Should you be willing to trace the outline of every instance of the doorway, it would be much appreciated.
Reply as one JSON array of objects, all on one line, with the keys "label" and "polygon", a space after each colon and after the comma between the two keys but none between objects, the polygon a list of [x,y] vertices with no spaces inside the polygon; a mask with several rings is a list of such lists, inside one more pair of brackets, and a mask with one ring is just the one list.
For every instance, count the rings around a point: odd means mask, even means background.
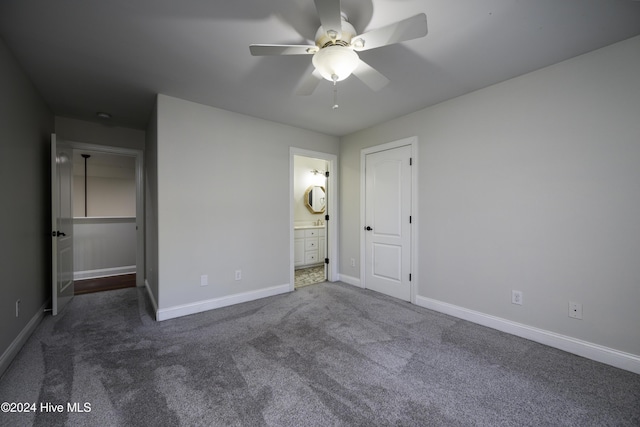
[{"label": "doorway", "polygon": [[[143,152],[138,150],[68,141],[60,141],[76,158],[72,167],[75,171],[72,184],[72,201],[74,237],[74,246],[79,246],[74,251],[73,281],[79,281],[104,277],[127,275],[127,286],[144,286],[144,216],[143,193]],[[110,196],[104,197],[104,192],[93,198],[95,203],[91,203],[91,192],[87,190],[87,186],[97,188],[111,188]],[[107,288],[115,286],[100,284],[100,287]],[[103,240],[97,241],[95,236],[101,236]]]},{"label": "doorway", "polygon": [[338,156],[300,149],[290,148],[290,290],[312,284],[328,281],[334,281],[337,276],[337,264],[334,257],[337,252],[336,220],[337,204],[333,192],[336,187],[335,171]]},{"label": "doorway", "polygon": [[413,269],[415,262],[416,225],[414,219],[417,193],[415,190],[417,177],[414,160],[417,147],[415,137],[362,150],[361,155],[361,221],[362,225],[361,252],[361,276],[364,287],[400,299],[413,302],[415,293],[413,283],[416,279]]},{"label": "doorway", "polygon": [[[59,185],[53,184],[58,182],[59,168],[58,164],[60,159],[56,147],[60,146],[67,150],[67,156],[70,164],[72,160],[72,153],[79,150],[89,152],[127,156],[134,159],[135,169],[135,217],[134,221],[135,235],[135,286],[144,286],[144,212],[143,183],[144,159],[142,150],[137,150],[56,139],[56,134],[52,134],[52,226],[55,234],[62,219],[68,222],[72,231],[73,207],[73,182],[73,178],[70,176],[65,187],[69,189],[70,195],[68,214],[63,216],[57,208],[61,201],[59,194]],[[65,288],[73,288],[74,276],[73,257],[69,263],[69,268],[61,270],[59,267],[58,238],[52,240],[52,288],[53,292],[52,299],[52,314],[56,316],[63,305],[58,306],[59,302],[66,303],[73,298],[73,293],[63,295],[58,292],[60,277],[64,276],[71,284]],[[73,252],[73,239],[68,239],[72,241],[69,251]],[[58,234],[64,236],[64,232]]]},{"label": "doorway", "polygon": [[74,148],[73,153],[73,216],[74,238],[74,288],[76,294],[135,286],[136,276],[136,198],[135,157],[121,154]]}]

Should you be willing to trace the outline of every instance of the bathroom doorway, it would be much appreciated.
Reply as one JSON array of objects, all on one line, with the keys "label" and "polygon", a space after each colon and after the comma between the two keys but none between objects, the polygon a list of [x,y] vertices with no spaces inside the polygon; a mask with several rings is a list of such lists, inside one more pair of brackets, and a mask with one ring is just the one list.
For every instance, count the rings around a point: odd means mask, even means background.
[{"label": "bathroom doorway", "polygon": [[334,257],[336,240],[335,231],[336,209],[335,204],[336,198],[332,196],[335,186],[335,176],[334,170],[337,156],[324,153],[312,152],[291,148],[291,281],[291,290],[297,288],[327,281],[334,281],[337,274]]}]

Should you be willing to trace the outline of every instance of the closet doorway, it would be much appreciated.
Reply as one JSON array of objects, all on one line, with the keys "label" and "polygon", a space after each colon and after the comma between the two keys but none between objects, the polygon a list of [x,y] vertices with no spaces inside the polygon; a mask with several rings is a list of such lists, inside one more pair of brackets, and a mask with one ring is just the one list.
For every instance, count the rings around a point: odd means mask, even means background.
[{"label": "closet doorway", "polygon": [[290,155],[290,199],[291,203],[290,216],[290,253],[290,282],[291,290],[305,286],[326,281],[335,281],[337,276],[336,253],[336,203],[337,199],[334,195],[336,184],[335,172],[337,159],[335,155],[291,148]]}]

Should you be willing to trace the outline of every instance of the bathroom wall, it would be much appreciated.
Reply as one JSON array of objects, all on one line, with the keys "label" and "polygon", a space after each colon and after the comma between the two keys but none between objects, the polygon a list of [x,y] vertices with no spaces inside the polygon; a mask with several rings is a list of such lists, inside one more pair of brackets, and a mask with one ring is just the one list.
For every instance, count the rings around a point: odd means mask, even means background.
[{"label": "bathroom wall", "polygon": [[328,167],[326,161],[321,159],[316,159],[300,156],[294,156],[294,226],[313,225],[315,221],[324,219],[324,214],[312,214],[305,204],[304,199],[305,193],[310,185],[326,187],[326,176],[319,174],[313,174],[311,171],[315,169],[322,171],[326,171]]}]

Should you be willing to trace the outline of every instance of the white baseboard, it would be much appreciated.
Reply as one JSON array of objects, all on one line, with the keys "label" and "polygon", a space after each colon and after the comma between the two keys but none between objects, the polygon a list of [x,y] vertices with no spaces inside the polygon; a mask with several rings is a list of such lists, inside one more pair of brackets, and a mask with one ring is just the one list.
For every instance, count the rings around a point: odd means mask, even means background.
[{"label": "white baseboard", "polygon": [[343,282],[360,288],[364,288],[363,287],[360,280],[361,279],[350,276],[342,274],[339,274],[337,279]]},{"label": "white baseboard", "polygon": [[129,274],[136,274],[136,265],[131,265],[129,266],[125,266],[109,268],[91,270],[79,271],[74,272],[74,280],[81,280],[120,275]]},{"label": "white baseboard", "polygon": [[145,278],[144,283],[144,285],[153,307],[153,312],[156,313],[156,319],[157,321],[158,306],[152,291],[151,290],[150,286],[147,280]]},{"label": "white baseboard", "polygon": [[184,316],[207,311],[214,309],[251,301],[267,297],[290,292],[291,288],[290,284],[284,284],[254,291],[250,291],[212,299],[156,310],[156,317],[158,321],[161,321]]},{"label": "white baseboard", "polygon": [[45,310],[50,304],[48,300],[34,315],[18,335],[0,357],[0,377],[2,376],[11,363],[14,358],[29,338],[44,316]]},{"label": "white baseboard", "polygon": [[421,296],[416,296],[416,305],[436,311],[527,339],[577,355],[635,373],[640,375],[640,356],[620,351],[596,344],[508,320]]}]

